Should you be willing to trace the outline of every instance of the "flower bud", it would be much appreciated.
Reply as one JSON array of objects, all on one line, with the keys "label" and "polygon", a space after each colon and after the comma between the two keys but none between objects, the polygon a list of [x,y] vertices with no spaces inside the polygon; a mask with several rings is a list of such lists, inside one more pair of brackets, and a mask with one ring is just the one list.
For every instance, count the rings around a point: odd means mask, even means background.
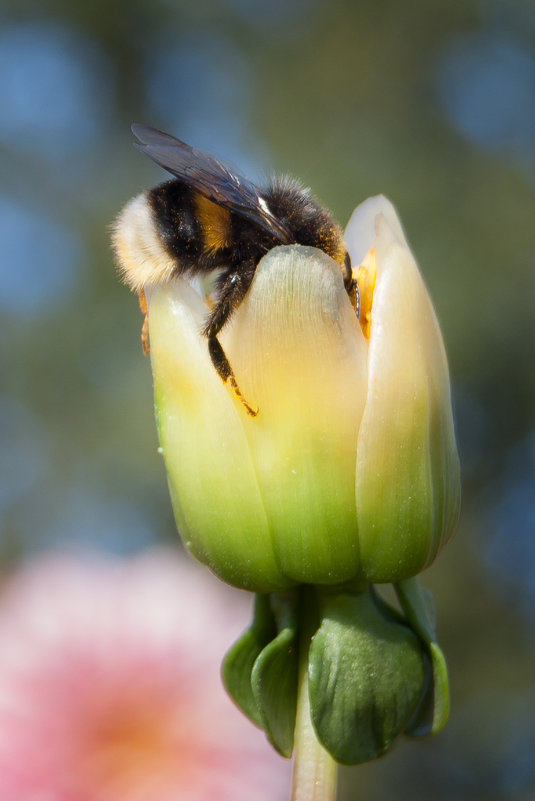
[{"label": "flower bud", "polygon": [[459,503],[459,465],[453,429],[448,369],[440,331],[427,293],[392,206],[385,198],[373,198],[358,207],[345,234],[363,299],[358,320],[344,286],[339,266],[320,250],[298,246],[274,248],[259,262],[250,290],[219,336],[244,398],[260,412],[253,418],[215,371],[201,330],[210,306],[200,286],[181,278],[146,289],[157,419],[177,523],[188,549],[226,582],[258,592],[272,592],[297,584],[337,584],[348,581],[392,582],[413,576],[430,564],[455,527]]}]

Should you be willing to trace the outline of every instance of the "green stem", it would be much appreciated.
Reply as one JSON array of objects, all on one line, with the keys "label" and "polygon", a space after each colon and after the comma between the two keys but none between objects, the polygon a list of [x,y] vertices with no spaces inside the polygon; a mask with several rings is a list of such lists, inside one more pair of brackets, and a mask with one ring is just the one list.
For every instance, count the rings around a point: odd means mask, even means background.
[{"label": "green stem", "polygon": [[297,709],[294,746],[294,765],[291,801],[335,801],[337,782],[337,763],[318,741],[310,716],[310,709],[308,687],[308,654],[311,639],[316,629],[315,612],[316,601],[312,594],[314,588],[303,588],[299,620],[301,629],[300,642]]}]

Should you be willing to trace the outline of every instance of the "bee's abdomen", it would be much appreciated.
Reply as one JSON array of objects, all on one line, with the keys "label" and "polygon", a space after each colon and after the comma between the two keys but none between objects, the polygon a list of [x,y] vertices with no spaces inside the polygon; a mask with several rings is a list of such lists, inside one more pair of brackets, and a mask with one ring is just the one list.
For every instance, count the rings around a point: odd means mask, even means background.
[{"label": "bee's abdomen", "polygon": [[176,271],[176,258],[165,248],[157,227],[154,212],[150,204],[149,193],[145,192],[130,200],[122,210],[114,224],[112,241],[121,275],[124,281],[135,291],[139,292],[148,284],[162,283],[170,279]]},{"label": "bee's abdomen", "polygon": [[203,249],[201,224],[196,213],[194,198],[194,192],[186,186],[177,181],[170,181],[155,188],[149,192],[149,201],[154,217],[155,225],[165,250],[176,260],[177,272],[184,272],[192,268],[199,260]]}]

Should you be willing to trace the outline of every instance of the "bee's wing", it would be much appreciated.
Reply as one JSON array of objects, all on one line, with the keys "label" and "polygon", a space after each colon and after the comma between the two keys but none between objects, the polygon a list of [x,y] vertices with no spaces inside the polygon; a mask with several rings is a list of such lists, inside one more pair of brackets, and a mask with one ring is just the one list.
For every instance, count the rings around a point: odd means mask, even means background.
[{"label": "bee's wing", "polygon": [[134,145],[161,167],[210,200],[249,220],[271,234],[283,244],[288,244],[293,240],[286,226],[271,213],[266,203],[253,183],[236,173],[214,156],[192,147],[170,135],[145,125],[134,123],[131,127],[133,133],[141,142]]}]

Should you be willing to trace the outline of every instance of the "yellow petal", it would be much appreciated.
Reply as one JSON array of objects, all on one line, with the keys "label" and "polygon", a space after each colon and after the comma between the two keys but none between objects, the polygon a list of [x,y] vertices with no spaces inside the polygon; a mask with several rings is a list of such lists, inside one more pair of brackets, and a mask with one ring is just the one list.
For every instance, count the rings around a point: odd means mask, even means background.
[{"label": "yellow petal", "polygon": [[344,288],[340,267],[322,252],[312,248],[294,246],[274,249],[260,262],[251,289],[236,313],[231,329],[222,339],[244,396],[260,412],[256,418],[243,417],[280,571],[297,582],[337,583],[356,576],[359,564],[355,501],[355,458],[359,423],[365,402],[367,345]]}]

